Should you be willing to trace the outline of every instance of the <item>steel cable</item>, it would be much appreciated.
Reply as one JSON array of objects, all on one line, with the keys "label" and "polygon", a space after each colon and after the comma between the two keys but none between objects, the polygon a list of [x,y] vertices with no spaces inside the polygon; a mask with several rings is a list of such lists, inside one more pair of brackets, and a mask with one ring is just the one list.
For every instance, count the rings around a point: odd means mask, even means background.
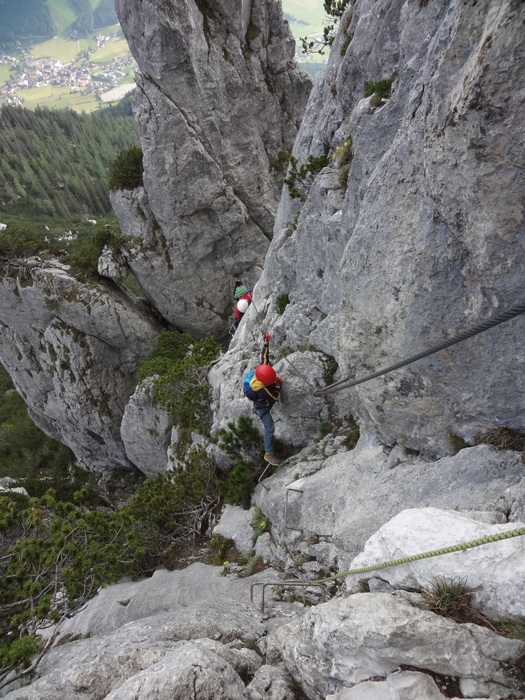
[{"label": "steel cable", "polygon": [[455,336],[454,337],[435,346],[430,349],[360,379],[352,380],[348,377],[337,382],[320,389],[316,390],[316,394],[327,394],[344,389],[349,388],[386,374],[424,358],[458,343],[502,323],[503,323],[519,315],[525,313],[525,303],[520,303],[505,311]]}]

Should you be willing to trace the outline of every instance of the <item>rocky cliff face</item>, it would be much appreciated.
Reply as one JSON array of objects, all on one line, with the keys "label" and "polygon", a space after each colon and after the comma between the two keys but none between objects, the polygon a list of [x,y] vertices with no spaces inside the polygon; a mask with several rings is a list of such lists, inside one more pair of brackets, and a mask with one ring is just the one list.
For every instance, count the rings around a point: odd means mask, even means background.
[{"label": "rocky cliff face", "polygon": [[0,291],[1,324],[0,355],[18,390],[29,406],[32,419],[44,432],[70,446],[82,467],[101,471],[117,467],[134,468],[128,458],[120,434],[120,425],[126,404],[135,387],[137,366],[151,351],[154,338],[159,331],[159,326],[126,290],[113,284],[79,282],[71,273],[70,268],[57,262],[34,258],[2,264]]},{"label": "rocky cliff face", "polygon": [[[224,336],[231,317],[233,280],[241,278],[252,284],[259,277],[272,233],[282,179],[310,88],[309,78],[293,66],[294,43],[277,2],[262,1],[159,2],[118,2],[119,17],[140,67],[135,112],[144,155],[144,187],[132,192],[113,192],[112,201],[130,245],[116,256],[106,249],[98,269],[106,281],[96,286],[77,282],[66,267],[36,260],[4,265],[0,317],[4,327],[0,355],[38,426],[71,447],[82,465],[91,469],[137,466],[150,476],[166,468],[171,422],[140,389],[125,413],[126,403],[135,389],[137,364],[149,354],[160,326],[110,278],[120,281],[131,269],[155,312],[173,325],[197,335]],[[148,430],[143,421],[148,400],[150,404]]]},{"label": "rocky cliff face", "polygon": [[[283,192],[276,229],[252,305],[225,355],[211,370],[216,427],[249,410],[240,390],[242,375],[256,364],[261,328],[272,332],[275,366],[284,377],[283,402],[274,409],[279,437],[304,448],[257,488],[253,500],[272,527],[258,539],[250,527],[252,512],[227,509],[216,531],[234,538],[240,552],[254,550],[269,568],[249,580],[197,562],[183,571],[157,571],[151,579],[108,587],[61,631],[89,636],[55,648],[42,661],[32,685],[5,694],[11,700],[186,698],[190,688],[202,699],[293,700],[295,684],[312,700],[380,698],[523,697],[523,643],[471,622],[461,624],[428,611],[423,594],[437,576],[468,581],[483,616],[523,615],[523,535],[495,542],[502,532],[524,528],[525,496],[522,455],[482,445],[430,462],[427,456],[447,454],[449,431],[469,439],[480,427],[497,424],[524,430],[522,317],[411,367],[325,400],[313,390],[340,376],[365,374],[415,353],[520,300],[523,263],[523,98],[525,4],[516,0],[424,2],[419,0],[356,1],[343,17],[325,75],[314,88],[294,150],[298,165],[310,162],[310,172],[296,174],[294,198]],[[234,184],[234,156],[240,162],[244,131],[234,144],[233,123],[216,120],[211,107],[201,122],[181,99],[192,85],[204,110],[218,70],[259,65],[277,3],[204,2],[126,4],[119,0],[119,14],[142,59],[137,108],[145,156],[145,188],[115,198],[126,230],[137,238],[129,263],[162,314],[199,334],[220,325],[214,301],[197,302],[192,280],[176,290],[184,264],[189,276],[221,290],[213,255],[231,261],[224,242],[263,236],[261,251],[267,244],[265,208],[251,200],[247,182]],[[62,429],[65,419],[55,406],[67,388],[67,407],[81,428],[68,427],[91,460],[110,453],[113,460],[131,458],[151,475],[161,470],[172,428],[167,415],[157,410],[147,381],[127,400],[132,390],[129,370],[148,349],[156,327],[121,299],[117,319],[98,287],[79,286],[62,267],[26,262],[24,270],[2,282],[3,307],[15,302],[17,311],[5,323],[2,358],[50,431]],[[489,544],[367,574],[368,594],[348,570],[480,538],[493,538]],[[90,390],[99,402],[110,369],[117,371],[122,405],[108,404],[123,438],[95,414],[90,425],[72,397],[85,407]],[[198,236],[200,216],[211,218],[226,235],[220,244]],[[263,616],[249,600],[251,583],[270,583]],[[361,438],[354,450],[345,445],[350,413],[360,420]],[[334,574],[344,576],[327,594],[311,581]],[[337,426],[339,434],[318,440],[321,422]],[[215,173],[228,188],[210,204]],[[191,136],[168,149],[166,131]],[[228,80],[213,88],[224,106]],[[185,175],[176,187],[168,175],[172,167]],[[75,359],[66,354],[70,336],[75,338]],[[225,279],[240,269],[227,261]],[[89,352],[101,365],[93,376]],[[225,38],[221,54],[212,38]],[[313,607],[301,606],[303,592]]]},{"label": "rocky cliff face", "polygon": [[[327,166],[295,181],[296,199],[283,192],[275,232],[248,320],[240,328],[232,351],[215,372],[220,418],[231,417],[238,408],[229,409],[244,368],[257,363],[252,341],[261,321],[283,353],[317,350],[338,363],[335,378],[364,376],[424,350],[523,300],[524,226],[522,194],[524,190],[523,95],[525,7],[518,0],[432,3],[386,0],[373,3],[355,2],[344,14],[323,79],[315,85],[293,152],[300,167],[311,157],[327,156]],[[430,456],[447,454],[449,432],[471,440],[476,431],[490,424],[525,429],[525,414],[515,408],[524,403],[523,317],[404,369],[335,395],[315,412],[330,410],[334,421],[353,413],[364,430],[375,432],[385,444],[401,443]],[[294,406],[312,405],[312,388],[296,376],[292,385],[302,385],[302,396],[294,395]],[[299,433],[301,420],[292,417],[280,428],[286,440]],[[308,360],[311,381],[319,374],[319,361]],[[281,359],[286,386],[293,369]],[[277,311],[277,298],[290,301],[282,314]]]},{"label": "rocky cliff face", "polygon": [[136,241],[128,262],[146,295],[169,322],[200,337],[209,332],[224,335],[231,312],[231,288],[237,277],[253,285],[260,275],[272,232],[282,181],[310,87],[309,77],[293,66],[295,43],[282,17],[280,3],[266,0],[191,0],[164,2],[117,1],[117,13],[139,68],[134,109],[144,156],[144,187],[130,193],[112,192],[112,202],[125,234],[133,236]]}]

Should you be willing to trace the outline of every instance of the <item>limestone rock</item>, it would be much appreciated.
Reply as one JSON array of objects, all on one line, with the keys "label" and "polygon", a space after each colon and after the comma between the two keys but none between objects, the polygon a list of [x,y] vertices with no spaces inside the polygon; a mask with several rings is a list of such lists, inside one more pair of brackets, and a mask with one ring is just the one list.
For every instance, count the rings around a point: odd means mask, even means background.
[{"label": "limestone rock", "polygon": [[487,629],[470,624],[460,625],[450,620],[412,606],[407,602],[382,593],[358,593],[345,598],[337,598],[311,609],[301,620],[281,627],[277,632],[283,657],[288,668],[306,691],[309,698],[320,699],[373,677],[390,675],[401,665],[459,678],[460,685],[476,680],[468,689],[476,688],[479,695],[499,691],[502,697],[508,697],[516,683],[508,669],[508,664],[512,665],[524,648],[523,642],[502,638]]},{"label": "limestone rock", "polygon": [[29,498],[29,495],[26,489],[22,487],[13,486],[13,484],[16,484],[16,479],[9,477],[2,477],[0,480],[0,493],[9,492],[17,493]]},{"label": "limestone rock", "polygon": [[123,253],[119,252],[115,253],[109,246],[105,246],[99,259],[97,267],[97,271],[101,276],[109,278],[119,282],[125,279],[129,272],[126,257]]},{"label": "limestone rock", "polygon": [[44,664],[39,670],[39,674],[45,674],[26,688],[17,689],[4,696],[10,700],[85,700],[97,700],[105,697],[114,689],[119,688],[126,679],[158,662],[173,650],[174,644],[167,642],[135,641],[119,647],[98,642],[96,647],[87,639],[54,649],[46,658],[46,662],[56,664],[56,669],[48,670]]},{"label": "limestone rock", "polygon": [[120,428],[121,437],[125,447],[126,454],[130,461],[149,477],[153,477],[166,471],[168,458],[167,451],[171,441],[172,422],[168,412],[157,404],[155,400],[153,387],[155,378],[149,377],[138,385],[126,405]]},{"label": "limestone rock", "polygon": [[[229,579],[220,575],[219,567],[199,563],[195,563],[184,569],[172,571],[157,570],[151,578],[135,582],[122,582],[100,590],[97,596],[79,613],[61,626],[61,634],[106,635],[132,622],[163,614],[167,622],[177,621],[178,629],[182,630],[186,627],[196,627],[194,623],[190,624],[187,616],[197,605],[202,620],[198,621],[199,636],[226,639],[236,638],[234,630],[242,629],[250,617],[244,605],[250,600],[250,579]],[[262,630],[257,628],[258,617],[253,615],[249,624],[252,629],[252,636],[262,636]],[[173,631],[170,638],[184,639],[189,638]],[[226,621],[232,609],[236,610],[230,621]]]},{"label": "limestone rock", "polygon": [[251,523],[254,513],[254,508],[246,510],[238,506],[225,505],[219,521],[213,530],[213,534],[217,534],[234,541],[235,545],[239,552],[244,553],[253,549],[255,533],[252,528]]},{"label": "limestone rock", "polygon": [[130,678],[119,688],[106,696],[106,700],[145,700],[154,697],[158,700],[187,700],[190,687],[195,698],[206,700],[237,700],[242,696],[244,685],[239,676],[229,664],[216,653],[193,642],[179,642],[171,654],[147,669]]},{"label": "limestone rock", "polygon": [[124,233],[135,238],[129,257],[129,266],[147,296],[167,321],[198,336],[225,333],[232,306],[231,287],[235,279],[244,279],[253,285],[258,278],[270,239],[284,172],[310,88],[310,79],[293,65],[295,42],[283,18],[280,4],[266,0],[212,0],[204,3],[180,0],[165,3],[119,0],[115,8],[139,68],[134,110],[143,152],[144,187],[132,192],[112,193],[112,202]]},{"label": "limestone rock", "polygon": [[[217,575],[217,568],[196,563],[182,571],[157,571],[152,578],[137,582],[123,582],[102,590],[83,611],[60,627],[62,644],[53,647],[41,661],[36,677],[28,688],[14,690],[5,696],[10,700],[48,700],[52,697],[56,700],[95,700],[121,688],[125,694],[139,682],[149,688],[156,676],[170,676],[169,668],[178,669],[187,681],[179,655],[180,648],[187,649],[187,645],[177,646],[179,642],[195,642],[197,656],[219,656],[224,662],[213,661],[214,666],[226,667],[240,698],[245,684],[231,674],[239,674],[249,683],[262,664],[256,652],[242,647],[243,641],[260,639],[267,633],[262,616],[250,601],[250,586],[253,581],[265,581],[269,574],[264,572],[250,579],[229,579]],[[193,687],[191,683],[172,690],[183,693],[182,688]],[[68,638],[80,636],[84,638],[66,643]],[[136,678],[143,670],[147,674]],[[166,661],[159,668],[154,665]]]},{"label": "limestone rock", "polygon": [[30,415],[39,428],[70,447],[83,467],[94,470],[105,470],[116,467],[134,468],[126,455],[120,435],[120,425],[127,399],[134,392],[136,367],[150,352],[159,327],[132,295],[110,282],[84,283],[75,279],[68,266],[55,261],[32,258],[21,261],[3,262],[0,286],[0,356],[17,389],[28,405]]},{"label": "limestone rock", "polygon": [[[524,300],[522,286],[524,217],[520,199],[525,186],[523,141],[523,94],[520,88],[525,67],[522,30],[525,7],[514,0],[492,0],[474,5],[428,3],[419,7],[409,0],[381,0],[372,6],[359,2],[345,12],[323,76],[314,86],[293,151],[300,165],[310,157],[327,156],[327,164],[308,186],[302,181],[303,201],[291,198],[284,190],[263,275],[256,286],[255,301],[276,346],[295,351],[310,345],[336,360],[336,378],[360,378],[425,350]],[[352,413],[364,431],[374,432],[389,447],[397,442],[432,459],[452,453],[449,432],[470,441],[485,426],[502,425],[524,431],[525,412],[515,409],[523,404],[525,359],[522,340],[522,316],[415,364],[331,396],[341,421]],[[230,366],[228,383],[239,384],[239,369],[250,359],[251,347],[226,355],[221,364]],[[393,79],[390,98],[364,97],[364,83]],[[346,173],[335,148],[349,143],[353,156]],[[255,310],[247,317],[242,335],[249,339],[257,327]],[[276,298],[286,293],[290,301],[282,314],[277,311]],[[303,402],[308,402],[312,391],[305,385]]]},{"label": "limestone rock", "polygon": [[292,679],[282,664],[275,666],[267,665],[261,666],[250,683],[246,688],[243,697],[247,700],[294,700],[295,694],[291,686]]},{"label": "limestone rock", "polygon": [[328,695],[325,700],[401,700],[423,700],[441,700],[445,697],[441,692],[431,676],[419,672],[409,671],[388,675],[385,681],[366,681],[356,684],[353,688],[345,689],[334,695]]},{"label": "limestone rock", "polygon": [[[342,451],[330,457],[324,458],[322,442],[292,461],[257,487],[254,501],[271,522],[273,537],[289,543],[315,535],[319,543],[301,547],[324,564],[332,566],[335,555],[339,572],[349,569],[354,557],[361,552],[365,543],[378,529],[402,510],[430,506],[448,510],[471,511],[482,510],[502,514],[518,512],[525,499],[525,481],[519,453],[498,450],[486,445],[461,450],[457,455],[429,463],[416,458],[414,464],[406,463],[388,470],[388,456],[381,445],[362,440],[353,451]],[[450,544],[457,542],[455,535]],[[331,545],[328,549],[325,540]]]},{"label": "limestone rock", "polygon": [[[520,616],[525,608],[525,598],[522,584],[525,573],[525,537],[517,536],[469,549],[381,570],[380,577],[396,588],[424,588],[430,590],[437,577],[446,581],[461,580],[474,589],[473,602],[486,614],[493,617]],[[404,510],[379,529],[366,543],[363,552],[354,559],[349,568],[358,568],[411,555],[419,552],[436,550],[456,543],[467,542],[525,527],[523,523],[512,522],[495,525],[488,525],[456,512],[444,511],[433,508]],[[349,577],[348,584],[355,589],[355,584]]]}]

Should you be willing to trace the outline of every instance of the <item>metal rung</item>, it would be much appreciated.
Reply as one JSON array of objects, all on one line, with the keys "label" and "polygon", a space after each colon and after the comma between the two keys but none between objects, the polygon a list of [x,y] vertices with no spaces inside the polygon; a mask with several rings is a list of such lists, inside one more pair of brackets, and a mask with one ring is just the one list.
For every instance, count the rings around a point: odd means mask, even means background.
[{"label": "metal rung", "polygon": [[287,487],[286,490],[285,502],[284,521],[284,530],[291,530],[302,531],[302,528],[299,528],[288,526],[287,522],[288,506],[288,495],[290,491],[292,491],[303,494],[305,492],[300,489],[295,489],[291,487]]},{"label": "metal rung", "polygon": [[[262,586],[261,612],[264,612],[265,600],[265,591],[267,586],[298,587],[304,587],[319,586],[323,593],[323,602],[326,602],[327,594],[326,584],[322,583],[291,581],[280,581],[271,583],[257,582],[253,583],[250,588],[250,599],[253,604],[253,595],[255,586]],[[303,592],[303,604],[306,605],[305,597]]]}]

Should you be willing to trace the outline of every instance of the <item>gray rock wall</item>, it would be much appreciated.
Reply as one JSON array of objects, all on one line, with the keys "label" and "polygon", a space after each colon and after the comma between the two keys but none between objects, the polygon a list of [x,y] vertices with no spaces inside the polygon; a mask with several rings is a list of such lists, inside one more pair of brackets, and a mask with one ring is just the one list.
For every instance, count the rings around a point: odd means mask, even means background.
[{"label": "gray rock wall", "polygon": [[[302,199],[291,199],[285,187],[278,214],[275,234],[254,299],[260,313],[252,311],[239,338],[251,338],[261,315],[277,346],[291,350],[318,349],[338,361],[336,378],[361,377],[418,353],[523,300],[524,245],[523,195],[524,187],[523,96],[525,6],[516,0],[494,0],[481,3],[452,1],[423,4],[410,0],[381,0],[375,3],[357,2],[345,13],[323,78],[314,87],[293,152],[300,164],[310,156],[327,155],[328,164],[311,183],[306,179],[297,183]],[[372,430],[388,445],[400,442],[433,458],[450,452],[449,432],[469,440],[486,425],[502,425],[525,430],[523,316],[411,366],[334,396],[331,407],[340,417],[352,412],[365,430]],[[394,77],[390,99],[364,98],[364,83]],[[351,139],[353,157],[347,178],[339,158]],[[276,298],[286,293],[291,301],[281,315],[277,312]],[[311,389],[303,382],[304,401],[309,401]],[[221,405],[221,420],[230,409]],[[236,346],[235,363],[241,353]]]},{"label": "gray rock wall", "polygon": [[69,267],[56,262],[34,258],[2,264],[0,285],[0,359],[10,374],[17,389],[28,405],[31,418],[47,434],[69,446],[84,468],[101,470],[119,467],[132,468],[120,436],[120,424],[127,401],[135,387],[137,366],[150,352],[159,327],[124,290],[112,285],[81,283],[72,276]]},{"label": "gray rock wall", "polygon": [[252,284],[258,279],[272,234],[281,184],[310,87],[309,77],[293,66],[295,43],[283,19],[280,2],[265,0],[173,0],[169,2],[117,0],[117,13],[139,68],[134,110],[144,156],[144,188],[132,193],[113,192],[112,201],[125,233],[136,238],[128,263],[147,296],[170,323],[200,336],[210,332],[224,335],[231,312],[233,280],[240,278]]}]

